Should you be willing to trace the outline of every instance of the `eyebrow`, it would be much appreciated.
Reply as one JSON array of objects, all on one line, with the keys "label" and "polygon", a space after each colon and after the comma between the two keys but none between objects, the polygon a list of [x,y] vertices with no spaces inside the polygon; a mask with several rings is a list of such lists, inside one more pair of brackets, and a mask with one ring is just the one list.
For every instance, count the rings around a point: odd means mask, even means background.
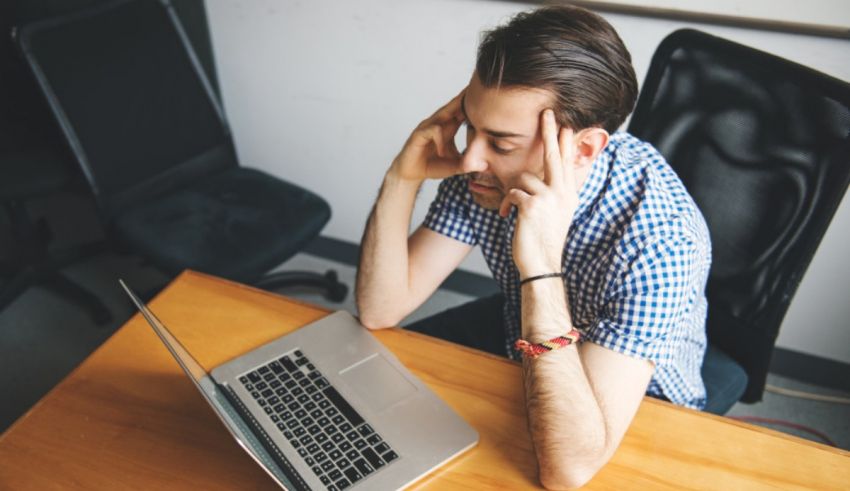
[{"label": "eyebrow", "polygon": [[[493,137],[498,138],[526,137],[526,135],[511,132],[501,131],[485,128],[476,128],[479,130]],[[466,111],[465,104],[465,94],[463,94],[461,102],[461,110],[465,120],[470,126],[475,127],[471,122]]]}]

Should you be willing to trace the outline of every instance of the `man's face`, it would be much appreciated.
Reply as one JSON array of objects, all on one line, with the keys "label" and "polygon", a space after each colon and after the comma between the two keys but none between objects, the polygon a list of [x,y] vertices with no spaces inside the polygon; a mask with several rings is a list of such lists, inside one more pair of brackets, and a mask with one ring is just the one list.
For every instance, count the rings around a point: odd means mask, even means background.
[{"label": "man's face", "polygon": [[474,73],[471,81],[465,92],[462,104],[467,127],[467,146],[463,154],[462,171],[469,174],[469,188],[474,200],[478,205],[490,209],[498,209],[507,191],[515,186],[518,178],[524,171],[543,178],[543,146],[540,127],[540,117],[543,110],[552,106],[552,95],[545,90],[524,88],[485,88]]}]

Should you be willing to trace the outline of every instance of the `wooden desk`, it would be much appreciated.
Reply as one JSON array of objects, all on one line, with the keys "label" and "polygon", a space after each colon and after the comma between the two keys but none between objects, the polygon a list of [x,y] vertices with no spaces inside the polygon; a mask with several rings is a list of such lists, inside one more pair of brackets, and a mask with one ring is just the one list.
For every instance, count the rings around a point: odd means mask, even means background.
[{"label": "wooden desk", "polygon": [[[0,438],[0,490],[130,489],[278,489],[237,446],[142,318],[134,317]],[[694,489],[719,490],[756,489],[847,489],[850,484],[850,453],[775,432],[646,398],[615,457],[585,489],[603,490]],[[513,362],[398,329],[374,333],[395,354],[481,433],[479,446],[416,484],[413,489],[518,489],[538,486],[535,460],[526,427],[519,366]],[[150,304],[153,310],[205,367],[209,368],[327,314],[323,309],[189,271],[178,278]]]}]

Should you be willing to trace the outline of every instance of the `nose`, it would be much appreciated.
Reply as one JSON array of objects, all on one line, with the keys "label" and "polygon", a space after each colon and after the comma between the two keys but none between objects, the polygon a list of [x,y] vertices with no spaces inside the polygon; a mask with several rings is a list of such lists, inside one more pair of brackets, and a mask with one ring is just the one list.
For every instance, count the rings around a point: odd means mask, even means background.
[{"label": "nose", "polygon": [[488,167],[488,163],[485,157],[485,154],[483,146],[477,139],[472,139],[464,150],[461,162],[461,166],[463,173],[482,172],[486,171]]}]

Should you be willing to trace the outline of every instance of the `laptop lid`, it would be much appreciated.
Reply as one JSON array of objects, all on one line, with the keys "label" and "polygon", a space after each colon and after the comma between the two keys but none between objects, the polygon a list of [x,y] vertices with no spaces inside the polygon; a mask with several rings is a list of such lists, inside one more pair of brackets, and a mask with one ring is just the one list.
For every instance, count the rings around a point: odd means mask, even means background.
[{"label": "laptop lid", "polygon": [[195,386],[242,449],[252,457],[281,488],[288,489],[295,488],[280,468],[276,465],[271,457],[252,433],[248,426],[223,394],[219,391],[207,372],[170,332],[149,308],[141,300],[123,280],[119,280],[120,284],[137,308]]}]

